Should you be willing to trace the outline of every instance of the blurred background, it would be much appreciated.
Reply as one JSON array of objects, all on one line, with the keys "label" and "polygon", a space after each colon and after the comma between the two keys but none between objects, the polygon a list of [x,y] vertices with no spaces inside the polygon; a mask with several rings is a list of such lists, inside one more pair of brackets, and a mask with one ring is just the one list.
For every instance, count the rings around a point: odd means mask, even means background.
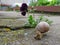
[{"label": "blurred background", "polygon": [[[56,10],[59,10],[58,12],[60,12],[59,8],[60,9],[60,0],[0,0],[0,11],[19,11],[20,7],[22,3],[27,3],[28,6],[29,6],[29,9],[31,9],[32,6],[34,6],[34,8],[38,11],[38,9],[40,9],[39,11],[41,11],[41,8],[45,8],[46,7],[47,9],[49,8],[50,9],[50,7],[48,7],[48,6],[54,6],[54,7],[52,7],[52,9],[55,8],[54,10],[56,9]],[[43,7],[40,7],[43,6]],[[46,6],[47,6],[47,7]],[[36,7],[36,8],[35,7]],[[47,7],[48,7],[48,8]]]}]

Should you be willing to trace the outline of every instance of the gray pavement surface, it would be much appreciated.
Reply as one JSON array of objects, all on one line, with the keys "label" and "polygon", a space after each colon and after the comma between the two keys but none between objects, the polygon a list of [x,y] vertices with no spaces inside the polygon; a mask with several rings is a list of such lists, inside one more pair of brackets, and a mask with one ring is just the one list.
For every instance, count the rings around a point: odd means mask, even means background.
[{"label": "gray pavement surface", "polygon": [[[33,37],[34,33],[33,35],[34,31],[34,29],[24,29],[27,31],[24,31],[28,33],[28,34],[25,38],[24,37],[22,41],[20,37],[19,40],[16,41],[9,44],[10,45],[60,45],[60,16],[52,16],[49,14],[35,14],[34,17],[37,18],[41,15],[43,15],[54,22],[52,24],[50,27],[49,33],[48,31],[45,36],[40,40],[35,40]],[[18,13],[16,14],[21,16],[19,17],[18,15],[19,18],[20,19],[12,19],[14,20],[10,19],[0,19],[0,25],[12,25],[17,26],[15,25],[16,23],[18,27],[19,25],[20,27],[19,23],[20,24],[20,21],[21,23],[22,24],[24,22],[21,22],[22,21],[24,21],[25,24],[26,19],[27,21],[28,13],[27,16],[23,17],[25,16],[22,16],[19,14]],[[10,14],[8,12],[7,16],[8,14],[10,15],[14,15],[12,14],[17,15],[15,14],[15,11],[13,14],[10,13]],[[0,16],[2,15],[6,15],[4,14],[2,13],[4,12],[0,12],[1,15]],[[27,41],[26,39],[27,37]],[[9,17],[10,16],[8,16],[8,17]],[[15,15],[15,17],[16,17],[16,16]]]}]

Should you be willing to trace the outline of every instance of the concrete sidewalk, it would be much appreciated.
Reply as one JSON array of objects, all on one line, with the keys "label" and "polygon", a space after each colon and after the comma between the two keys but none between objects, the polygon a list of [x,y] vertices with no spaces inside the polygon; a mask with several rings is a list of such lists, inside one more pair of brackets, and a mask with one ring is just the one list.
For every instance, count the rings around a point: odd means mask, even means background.
[{"label": "concrete sidewalk", "polygon": [[[18,45],[18,43],[20,43],[20,45],[23,45],[23,44],[21,44],[21,42],[24,43],[24,45],[60,45],[60,16],[52,16],[50,15],[50,16],[46,16],[49,15],[49,14],[46,15],[46,14],[35,14],[35,17],[37,19],[40,15],[44,15],[45,17],[53,21],[52,25],[50,26],[50,31],[46,33],[47,35],[42,38],[41,40],[35,40],[33,36],[33,29],[27,29],[24,31],[28,33],[28,36],[27,36],[28,40],[22,40],[19,38],[19,40],[17,40],[17,42],[15,42],[16,43],[16,45]],[[20,15],[20,13],[19,14],[15,12],[4,12],[4,13],[2,12],[0,13],[0,17],[1,17],[1,13],[2,13],[3,16],[6,17],[5,15],[5,13],[8,13],[8,14],[6,14],[8,18],[9,16],[14,17],[15,16],[15,17],[18,15],[19,15],[18,17],[19,17],[19,19],[14,19],[12,20],[12,19],[0,19],[0,25],[13,25],[13,26],[20,26],[20,24],[22,24],[26,22],[27,18],[26,18],[27,16],[22,16],[22,15]],[[11,45],[13,45],[14,43],[11,43]],[[12,15],[11,14],[12,13]],[[23,21],[25,21],[23,22]],[[9,16],[8,16],[9,15]],[[16,15],[16,16],[15,15]],[[20,16],[20,17],[19,16]]]},{"label": "concrete sidewalk", "polygon": [[24,17],[26,16],[22,16],[21,13],[22,12],[10,11],[0,11],[0,18],[4,19],[2,18],[6,19],[4,18],[13,19]]}]

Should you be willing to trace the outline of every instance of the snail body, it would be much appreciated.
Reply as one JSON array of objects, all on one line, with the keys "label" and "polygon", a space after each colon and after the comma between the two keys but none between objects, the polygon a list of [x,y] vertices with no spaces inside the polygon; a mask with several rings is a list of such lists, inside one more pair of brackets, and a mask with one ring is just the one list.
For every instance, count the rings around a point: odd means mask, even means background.
[{"label": "snail body", "polygon": [[41,22],[38,24],[37,25],[35,29],[36,30],[36,34],[35,38],[37,39],[41,39],[43,35],[43,33],[44,33],[48,32],[50,27],[48,23],[46,22]]}]

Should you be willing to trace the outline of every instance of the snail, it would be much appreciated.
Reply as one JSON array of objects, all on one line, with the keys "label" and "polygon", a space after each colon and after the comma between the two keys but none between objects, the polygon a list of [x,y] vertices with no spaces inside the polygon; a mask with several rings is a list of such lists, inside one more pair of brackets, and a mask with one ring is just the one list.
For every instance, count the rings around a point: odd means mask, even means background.
[{"label": "snail", "polygon": [[35,32],[36,34],[34,38],[37,39],[41,39],[42,38],[44,33],[48,32],[50,28],[49,24],[46,22],[43,21],[38,24],[37,25],[35,28]]}]

